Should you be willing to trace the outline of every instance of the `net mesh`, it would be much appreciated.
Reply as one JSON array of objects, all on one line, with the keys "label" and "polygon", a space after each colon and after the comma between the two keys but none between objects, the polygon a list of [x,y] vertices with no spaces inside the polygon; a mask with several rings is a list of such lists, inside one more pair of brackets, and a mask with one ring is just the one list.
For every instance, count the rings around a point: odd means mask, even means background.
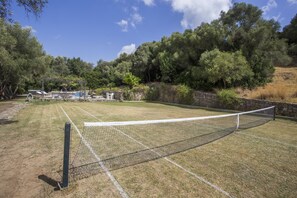
[{"label": "net mesh", "polygon": [[261,125],[273,119],[274,115],[274,107],[243,113],[204,117],[177,119],[140,121],[120,122],[107,122],[85,123],[84,131],[81,143],[77,153],[73,160],[70,172],[74,180],[82,178],[108,170],[113,170],[161,158],[206,144],[221,138],[233,132],[237,129],[244,129]]}]

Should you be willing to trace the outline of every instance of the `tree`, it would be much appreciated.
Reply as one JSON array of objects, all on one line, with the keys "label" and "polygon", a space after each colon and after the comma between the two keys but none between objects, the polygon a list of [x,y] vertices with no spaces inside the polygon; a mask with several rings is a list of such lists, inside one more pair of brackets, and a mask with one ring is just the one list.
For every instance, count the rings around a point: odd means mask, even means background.
[{"label": "tree", "polygon": [[98,71],[94,70],[92,71],[91,71],[87,73],[86,72],[85,79],[87,83],[88,88],[89,86],[89,89],[93,90],[97,88],[101,85],[100,77],[100,73]]},{"label": "tree", "polygon": [[86,73],[91,71],[93,67],[92,64],[88,63],[85,62],[78,57],[78,58],[67,59],[67,65],[69,70],[72,75],[75,75],[79,77],[83,77]]},{"label": "tree", "polygon": [[271,80],[274,70],[274,66],[280,63],[285,65],[289,63],[290,59],[287,54],[287,45],[285,41],[278,38],[278,32],[280,27],[279,23],[273,20],[266,20],[262,18],[262,12],[258,7],[244,3],[235,3],[233,7],[229,11],[221,13],[220,20],[227,30],[226,38],[227,50],[235,52],[236,51],[241,50],[253,71],[254,75],[253,80],[249,82],[250,87],[265,84]]},{"label": "tree", "polygon": [[26,83],[31,82],[36,82],[36,79],[38,79],[46,72],[47,64],[47,59],[41,45],[40,45],[35,37],[33,37],[30,29],[23,29],[18,23],[12,24],[8,23],[0,19],[0,87],[0,98],[9,99],[13,98],[19,91],[24,90]]},{"label": "tree", "polygon": [[287,39],[289,46],[289,53],[292,57],[293,56],[297,57],[297,14],[296,14],[291,21],[289,25],[288,25],[283,28],[283,32],[281,34],[281,38]]},{"label": "tree", "polygon": [[290,22],[291,23],[283,28],[282,37],[287,39],[289,44],[295,43],[296,45],[297,43],[297,13],[292,19]]},{"label": "tree", "polygon": [[114,82],[115,77],[114,76],[114,69],[112,63],[113,62],[102,61],[102,60],[97,62],[97,65],[93,70],[99,73],[100,75],[100,85],[102,86],[106,86],[110,83]]},{"label": "tree", "polygon": [[160,42],[151,42],[149,43],[144,43],[140,46],[139,46],[134,54],[133,59],[133,63],[132,68],[131,70],[133,74],[139,77],[140,77],[143,82],[152,82],[158,80],[159,80],[160,75],[160,71],[158,63],[156,59],[159,49]]},{"label": "tree", "polygon": [[50,67],[52,70],[51,72],[55,74],[56,76],[65,77],[70,74],[70,71],[67,65],[67,59],[68,58],[59,56],[55,58],[54,57],[52,61],[51,62]]},{"label": "tree", "polygon": [[238,51],[234,53],[226,52],[221,52],[217,49],[211,51],[207,51],[202,54],[199,63],[204,69],[204,73],[210,82],[215,84],[220,82],[224,82],[223,83],[224,88],[229,87],[234,87],[236,84],[241,85],[240,82],[243,78],[251,78],[253,74],[251,69],[248,64],[244,56]]},{"label": "tree", "polygon": [[123,61],[121,62],[114,67],[114,78],[115,76],[114,81],[115,85],[119,86],[120,85],[121,85],[124,79],[126,74],[130,72],[132,66],[132,62],[127,61]]},{"label": "tree", "polygon": [[[17,5],[24,8],[27,14],[32,13],[37,17],[42,13],[43,9],[48,2],[48,0],[16,0]],[[7,20],[12,21],[11,17],[13,12],[12,13],[11,6],[12,0],[0,0],[0,18],[4,20]]]},{"label": "tree", "polygon": [[168,52],[164,51],[158,54],[158,58],[160,65],[161,77],[161,81],[163,82],[172,83],[174,81],[176,72],[176,68],[174,66],[172,61],[172,57]]}]

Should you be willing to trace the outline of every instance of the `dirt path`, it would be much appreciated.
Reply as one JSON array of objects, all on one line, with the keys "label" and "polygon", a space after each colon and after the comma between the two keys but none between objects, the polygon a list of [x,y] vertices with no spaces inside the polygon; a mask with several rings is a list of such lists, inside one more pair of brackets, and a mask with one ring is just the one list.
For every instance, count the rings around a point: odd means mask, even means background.
[{"label": "dirt path", "polygon": [[0,103],[0,124],[2,124],[2,122],[6,122],[11,120],[20,110],[27,106],[27,103],[22,103],[6,102],[2,102],[4,103]]}]

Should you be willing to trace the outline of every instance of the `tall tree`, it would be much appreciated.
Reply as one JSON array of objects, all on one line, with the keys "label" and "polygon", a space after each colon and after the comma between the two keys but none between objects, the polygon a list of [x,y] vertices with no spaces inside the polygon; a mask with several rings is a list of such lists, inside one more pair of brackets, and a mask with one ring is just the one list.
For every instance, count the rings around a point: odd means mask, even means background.
[{"label": "tall tree", "polygon": [[159,80],[159,72],[160,74],[159,66],[156,59],[159,49],[160,42],[148,42],[144,43],[140,46],[139,46],[134,54],[133,60],[132,73],[137,76],[140,77],[143,82],[152,82],[158,80]]},{"label": "tall tree", "polygon": [[67,62],[68,68],[73,76],[74,75],[75,75],[79,77],[83,77],[86,73],[92,70],[92,64],[84,62],[84,61],[79,58],[73,58],[71,59],[67,59]]},{"label": "tall tree", "polygon": [[273,20],[266,20],[262,18],[262,12],[258,7],[244,3],[235,3],[233,7],[227,12],[222,12],[220,18],[227,31],[225,38],[228,46],[228,50],[235,51],[241,50],[244,56],[245,56],[255,75],[253,79],[249,84],[253,86],[264,84],[271,80],[275,64],[287,64],[291,61],[287,54],[287,45],[285,41],[278,38],[278,32],[280,27],[279,23]]},{"label": "tall tree", "polygon": [[297,13],[292,19],[290,22],[291,23],[283,28],[282,37],[287,39],[289,44],[295,43],[296,45],[297,43]]},{"label": "tall tree", "polygon": [[[42,13],[43,9],[48,2],[48,0],[17,0],[15,1],[17,5],[24,8],[27,14],[32,13],[37,17]],[[12,21],[12,13],[11,5],[13,1],[11,0],[0,0],[0,18],[4,20],[7,20]]]},{"label": "tall tree", "polygon": [[24,29],[18,24],[11,24],[4,21],[0,19],[0,85],[0,97],[6,99],[13,98],[18,91],[23,90],[27,82],[34,81],[34,79],[37,79],[46,72],[47,64],[47,59],[41,45],[40,45],[35,37],[33,37],[30,29]]},{"label": "tall tree", "polygon": [[238,51],[234,53],[226,52],[221,52],[217,49],[211,51],[207,51],[202,54],[200,60],[200,64],[204,69],[204,73],[210,82],[216,84],[223,82],[224,88],[229,87],[236,85],[241,85],[244,83],[240,82],[243,78],[248,79],[252,77],[253,73],[248,63],[243,55]]},{"label": "tall tree", "polygon": [[285,39],[287,39],[289,46],[289,53],[291,56],[296,58],[297,61],[297,13],[292,19],[289,25],[288,25],[283,28],[283,32],[281,33],[281,37]]}]

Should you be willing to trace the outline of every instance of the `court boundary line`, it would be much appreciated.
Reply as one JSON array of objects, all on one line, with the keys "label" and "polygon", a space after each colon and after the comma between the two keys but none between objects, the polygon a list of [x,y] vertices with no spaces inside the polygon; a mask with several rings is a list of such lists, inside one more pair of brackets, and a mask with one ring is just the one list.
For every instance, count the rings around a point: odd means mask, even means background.
[{"label": "court boundary line", "polygon": [[295,145],[287,143],[280,141],[270,138],[262,137],[252,134],[250,134],[239,131],[240,132],[236,132],[235,134],[248,136],[251,137],[258,139],[267,141],[277,143],[282,145],[285,146],[297,148],[297,145]]},{"label": "court boundary line", "polygon": [[100,158],[95,152],[93,149],[85,139],[82,135],[80,131],[74,123],[69,116],[61,106],[59,104],[59,106],[65,115],[74,127],[84,144],[86,145],[89,150],[94,156],[98,162],[98,163],[100,166],[104,171],[112,182],[115,187],[116,187],[120,194],[122,198],[127,198],[129,197],[127,193],[124,190],[120,184],[111,173],[104,164]]},{"label": "court boundary line", "polygon": [[[213,184],[202,177],[196,174],[185,168],[179,164],[175,162],[167,157],[163,157],[163,159],[164,159],[177,167],[181,169],[189,174],[193,176],[197,179],[210,186],[216,190],[222,193],[228,197],[231,198],[233,197],[227,192],[222,189],[214,184]],[[152,150],[147,146],[141,142],[137,140],[120,130],[112,126],[111,126],[112,128],[129,138],[141,145],[150,150],[158,155],[160,155],[159,153],[153,150]],[[92,117],[102,122],[103,121],[92,114],[78,106],[75,106]]]}]

